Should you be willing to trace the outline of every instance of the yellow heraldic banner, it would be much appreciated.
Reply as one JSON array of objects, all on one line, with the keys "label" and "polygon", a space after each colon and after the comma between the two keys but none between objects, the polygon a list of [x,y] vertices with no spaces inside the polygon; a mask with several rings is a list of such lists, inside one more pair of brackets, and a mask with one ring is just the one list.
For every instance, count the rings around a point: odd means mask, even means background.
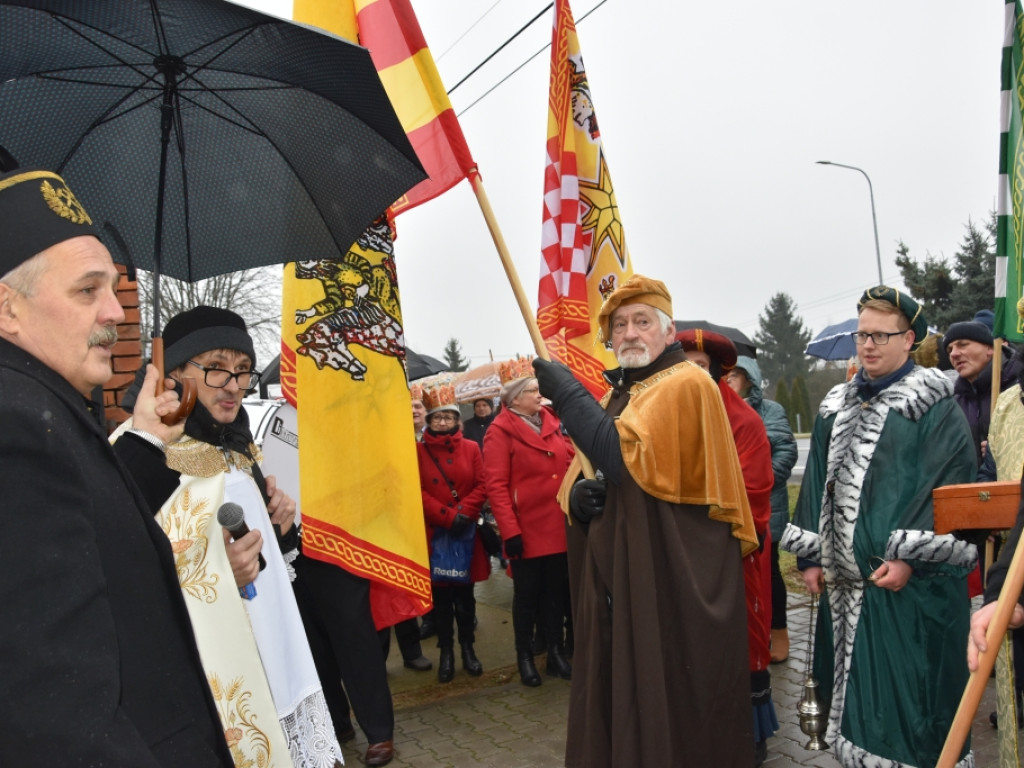
[{"label": "yellow heraldic banner", "polygon": [[404,368],[404,340],[391,233],[387,220],[383,217],[340,259],[299,261],[286,266],[282,302],[282,385],[285,397],[297,407],[298,421],[303,554],[334,564],[371,581],[370,597],[375,621],[378,629],[426,612],[431,606],[429,570],[409,393]]}]

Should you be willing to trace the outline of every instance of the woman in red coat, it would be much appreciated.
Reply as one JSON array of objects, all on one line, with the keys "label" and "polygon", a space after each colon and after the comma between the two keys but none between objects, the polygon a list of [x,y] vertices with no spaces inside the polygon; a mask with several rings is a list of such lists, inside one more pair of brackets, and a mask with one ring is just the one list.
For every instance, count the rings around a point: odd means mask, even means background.
[{"label": "woman in red coat", "polygon": [[566,679],[571,678],[571,666],[563,654],[562,640],[568,581],[565,524],[565,516],[556,500],[558,490],[573,454],[571,444],[561,431],[559,421],[549,409],[543,407],[536,379],[531,376],[505,382],[501,394],[502,408],[484,436],[484,464],[488,497],[509,558],[514,582],[513,623],[519,672],[524,685],[537,686],[541,684],[530,647],[534,621],[538,614],[548,644],[547,673]]},{"label": "woman in red coat", "polygon": [[473,648],[475,610],[474,583],[488,578],[490,574],[489,559],[476,532],[477,524],[486,495],[480,449],[473,441],[462,438],[458,406],[454,402],[454,390],[451,384],[424,391],[424,403],[427,407],[426,429],[417,447],[422,499],[428,538],[428,549],[432,550],[435,533],[441,528],[456,536],[472,530],[474,540],[469,583],[457,583],[434,579],[432,585],[436,630],[441,651],[437,677],[441,683],[451,682],[454,674],[454,620],[458,626],[458,638],[462,651],[463,668],[472,676],[480,676],[483,670]]}]

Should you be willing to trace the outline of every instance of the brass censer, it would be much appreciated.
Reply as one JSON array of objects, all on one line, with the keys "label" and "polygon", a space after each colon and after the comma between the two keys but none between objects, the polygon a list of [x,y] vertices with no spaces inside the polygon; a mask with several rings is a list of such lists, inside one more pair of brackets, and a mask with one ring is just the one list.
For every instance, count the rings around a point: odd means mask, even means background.
[{"label": "brass censer", "polygon": [[800,728],[803,733],[811,738],[805,745],[806,750],[826,750],[830,747],[823,738],[828,726],[828,711],[820,702],[818,696],[819,683],[813,677],[812,668],[814,645],[815,611],[819,596],[813,593],[811,605],[808,638],[808,648],[803,689],[798,708]]}]

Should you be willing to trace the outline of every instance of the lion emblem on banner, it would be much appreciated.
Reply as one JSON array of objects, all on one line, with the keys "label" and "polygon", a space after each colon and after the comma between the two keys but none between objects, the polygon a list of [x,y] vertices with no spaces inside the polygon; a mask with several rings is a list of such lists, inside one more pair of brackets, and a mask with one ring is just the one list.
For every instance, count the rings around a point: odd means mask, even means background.
[{"label": "lion emblem on banner", "polygon": [[308,308],[295,310],[295,323],[300,324],[316,319],[295,337],[300,344],[296,351],[311,358],[319,369],[329,368],[346,371],[354,381],[363,381],[368,367],[350,350],[350,345],[360,346],[381,354],[403,360],[405,355],[404,333],[402,328],[392,239],[387,221],[382,218],[368,229],[356,243],[368,256],[380,255],[380,262],[374,265],[367,256],[352,250],[339,260],[308,260],[295,262],[295,278],[320,280],[325,297]]}]

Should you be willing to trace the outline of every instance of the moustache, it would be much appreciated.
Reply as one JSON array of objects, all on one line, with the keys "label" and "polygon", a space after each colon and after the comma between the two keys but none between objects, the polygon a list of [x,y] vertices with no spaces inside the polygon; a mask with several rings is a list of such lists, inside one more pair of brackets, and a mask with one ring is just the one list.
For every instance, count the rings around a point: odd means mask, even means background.
[{"label": "moustache", "polygon": [[117,330],[115,326],[107,326],[92,334],[88,340],[89,347],[98,346],[110,346],[116,343],[118,339]]}]

